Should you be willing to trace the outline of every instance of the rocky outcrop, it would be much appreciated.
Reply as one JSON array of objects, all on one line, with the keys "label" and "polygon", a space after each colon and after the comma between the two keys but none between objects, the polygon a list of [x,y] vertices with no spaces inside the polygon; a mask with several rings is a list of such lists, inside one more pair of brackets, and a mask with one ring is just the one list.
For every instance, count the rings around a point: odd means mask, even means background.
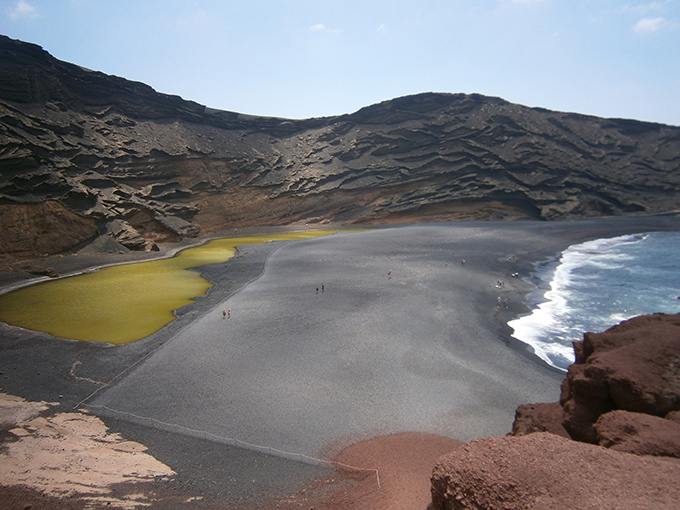
[{"label": "rocky outcrop", "polygon": [[621,119],[606,119],[526,107],[479,95],[426,93],[388,101],[342,116],[303,120],[256,117],[215,110],[178,97],[158,93],[146,85],[85,69],[54,58],[38,46],[0,37],[0,203],[39,203],[53,199],[78,215],[94,220],[102,234],[111,220],[128,220],[141,212],[157,221],[140,235],[151,244],[168,235],[184,237],[241,226],[331,222],[366,223],[468,219],[564,219],[603,215],[657,213],[680,208],[677,190],[680,185],[680,128]]},{"label": "rocky outcrop", "polygon": [[149,249],[153,249],[154,245],[147,242],[135,228],[125,221],[117,219],[108,223],[106,233],[106,234],[111,236],[116,242],[130,250],[143,250],[149,247]]},{"label": "rocky outcrop", "polygon": [[603,333],[586,333],[582,342],[575,344],[576,362],[570,366],[562,390],[560,401],[563,411],[563,424],[573,439],[595,443],[600,441],[595,424],[604,415],[615,410],[619,410],[665,418],[671,412],[680,410],[680,315],[668,315],[660,314],[631,319],[609,329]]},{"label": "rocky outcrop", "polygon": [[85,241],[97,233],[97,228],[93,219],[84,217],[68,209],[61,203],[54,201],[46,201],[41,203],[17,204],[0,204],[0,259],[17,259],[29,257],[39,254],[47,254],[69,248]]},{"label": "rocky outcrop", "polygon": [[511,436],[474,441],[463,449],[440,459],[432,478],[434,510],[482,509],[613,508],[677,508],[678,486],[666,477],[670,472],[676,477],[680,466],[680,315],[655,314],[631,319],[600,333],[586,333],[582,342],[575,343],[576,362],[570,366],[562,386],[562,394],[559,403],[523,405],[518,408]]},{"label": "rocky outcrop", "polygon": [[601,416],[594,425],[599,444],[610,449],[643,455],[667,456],[680,458],[680,422],[672,419],[666,419],[641,413],[633,413],[625,411],[612,411]]},{"label": "rocky outcrop", "polygon": [[644,508],[660,510],[677,509],[680,498],[680,463],[679,459],[633,455],[567,439],[546,432],[517,437],[498,437],[476,440],[440,459],[432,475],[433,510],[524,510],[603,509],[638,510]]},{"label": "rocky outcrop", "polygon": [[[654,314],[631,319],[600,333],[585,333],[583,341],[575,343],[576,362],[569,367],[563,384],[559,403],[525,405],[518,408],[512,434],[521,435],[540,430],[556,431],[556,424],[560,424],[572,439],[607,446],[617,444],[629,444],[627,451],[636,442],[621,436],[627,429],[630,436],[636,436],[656,422],[653,429],[661,430],[658,426],[673,427],[669,421],[678,420],[680,408],[680,315]],[[673,455],[677,446],[671,446],[668,454]]]},{"label": "rocky outcrop", "polygon": [[563,415],[562,408],[558,401],[554,403],[546,403],[528,404],[520,406],[516,409],[511,435],[519,436],[537,432],[549,432],[563,437],[570,438],[569,434],[562,424]]}]

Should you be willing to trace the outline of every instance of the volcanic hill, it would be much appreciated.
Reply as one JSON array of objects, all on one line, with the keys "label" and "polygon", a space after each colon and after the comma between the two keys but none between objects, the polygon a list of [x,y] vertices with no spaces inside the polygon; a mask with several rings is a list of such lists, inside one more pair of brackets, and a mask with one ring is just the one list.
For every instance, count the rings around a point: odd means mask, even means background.
[{"label": "volcanic hill", "polygon": [[218,110],[155,91],[147,85],[97,72],[55,59],[41,47],[0,36],[0,252],[9,259],[61,252],[93,241],[109,248],[153,249],[154,243],[241,227],[301,223],[367,224],[464,219],[569,219],[605,215],[661,213],[680,208],[680,127],[620,119],[607,119],[527,107],[480,95],[426,93],[386,101],[346,115],[302,120],[258,117]]}]

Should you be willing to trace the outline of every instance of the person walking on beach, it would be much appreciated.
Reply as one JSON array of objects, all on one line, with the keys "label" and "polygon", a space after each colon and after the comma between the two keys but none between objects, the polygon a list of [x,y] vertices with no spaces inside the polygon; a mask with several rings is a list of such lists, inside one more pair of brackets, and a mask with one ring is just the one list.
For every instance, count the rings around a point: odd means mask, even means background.
[{"label": "person walking on beach", "polygon": [[317,284],[316,289],[316,294],[320,293],[319,292],[319,288]]},{"label": "person walking on beach", "polygon": [[225,310],[224,308],[222,312],[223,318],[224,319],[225,319],[227,314],[226,308]]},{"label": "person walking on beach", "polygon": [[230,320],[231,316],[231,312],[230,308],[227,312],[227,316]]}]

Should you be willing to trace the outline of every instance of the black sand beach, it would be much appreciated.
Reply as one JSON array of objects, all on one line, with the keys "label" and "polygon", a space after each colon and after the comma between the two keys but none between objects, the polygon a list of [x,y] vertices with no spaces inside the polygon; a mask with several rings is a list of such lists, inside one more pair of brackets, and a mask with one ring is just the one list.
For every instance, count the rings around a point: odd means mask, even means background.
[{"label": "black sand beach", "polygon": [[[99,416],[113,430],[148,446],[150,453],[179,473],[167,490],[207,497],[204,503],[248,503],[289,492],[328,472],[327,468],[296,461],[302,455],[325,459],[354,442],[406,431],[435,434],[462,441],[509,432],[517,405],[557,400],[562,374],[541,363],[524,345],[511,339],[507,321],[526,311],[525,299],[532,286],[511,273],[527,276],[533,263],[556,255],[571,244],[595,238],[649,231],[680,229],[680,217],[607,218],[575,222],[445,223],[392,227],[307,240],[242,247],[230,262],[199,268],[214,285],[209,294],[177,312],[178,318],[153,336],[121,347],[55,339],[48,335],[0,325],[0,390],[32,400],[59,401],[63,411],[80,406]],[[42,261],[61,272],[85,269],[104,258],[74,256]],[[233,446],[233,439],[292,454],[279,457]],[[3,273],[0,285],[17,284],[17,276]],[[223,319],[221,310],[231,309],[231,318]],[[495,287],[498,280],[506,282],[502,290]],[[499,297],[508,303],[498,308]]]}]

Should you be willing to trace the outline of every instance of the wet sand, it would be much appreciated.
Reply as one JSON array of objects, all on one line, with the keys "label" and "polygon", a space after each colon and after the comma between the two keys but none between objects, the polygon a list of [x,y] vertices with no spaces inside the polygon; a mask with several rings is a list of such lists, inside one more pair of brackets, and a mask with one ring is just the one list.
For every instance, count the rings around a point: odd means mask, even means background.
[{"label": "wet sand", "polygon": [[[505,322],[526,310],[524,300],[531,286],[511,273],[527,275],[532,263],[553,256],[571,244],[594,238],[655,230],[680,229],[680,220],[669,216],[556,223],[535,222],[430,224],[342,234],[312,240],[243,247],[239,256],[224,264],[201,268],[216,285],[206,297],[178,312],[180,318],[150,338],[124,346],[115,347],[64,341],[2,325],[1,389],[32,400],[61,401],[65,409],[83,402],[115,430],[150,447],[150,452],[178,473],[175,490],[200,493],[212,501],[249,503],[263,497],[286,493],[329,472],[324,468],[228,446],[233,439],[295,454],[329,458],[355,442],[406,431],[463,440],[508,433],[518,404],[557,400],[562,375],[539,362],[526,347],[512,340]],[[174,432],[177,425],[217,436],[208,442],[195,432]],[[508,309],[496,307],[499,294],[508,301]],[[231,319],[222,319],[223,308],[231,309]],[[501,292],[494,285],[499,279],[506,282]],[[141,417],[158,419],[152,427]]]}]

